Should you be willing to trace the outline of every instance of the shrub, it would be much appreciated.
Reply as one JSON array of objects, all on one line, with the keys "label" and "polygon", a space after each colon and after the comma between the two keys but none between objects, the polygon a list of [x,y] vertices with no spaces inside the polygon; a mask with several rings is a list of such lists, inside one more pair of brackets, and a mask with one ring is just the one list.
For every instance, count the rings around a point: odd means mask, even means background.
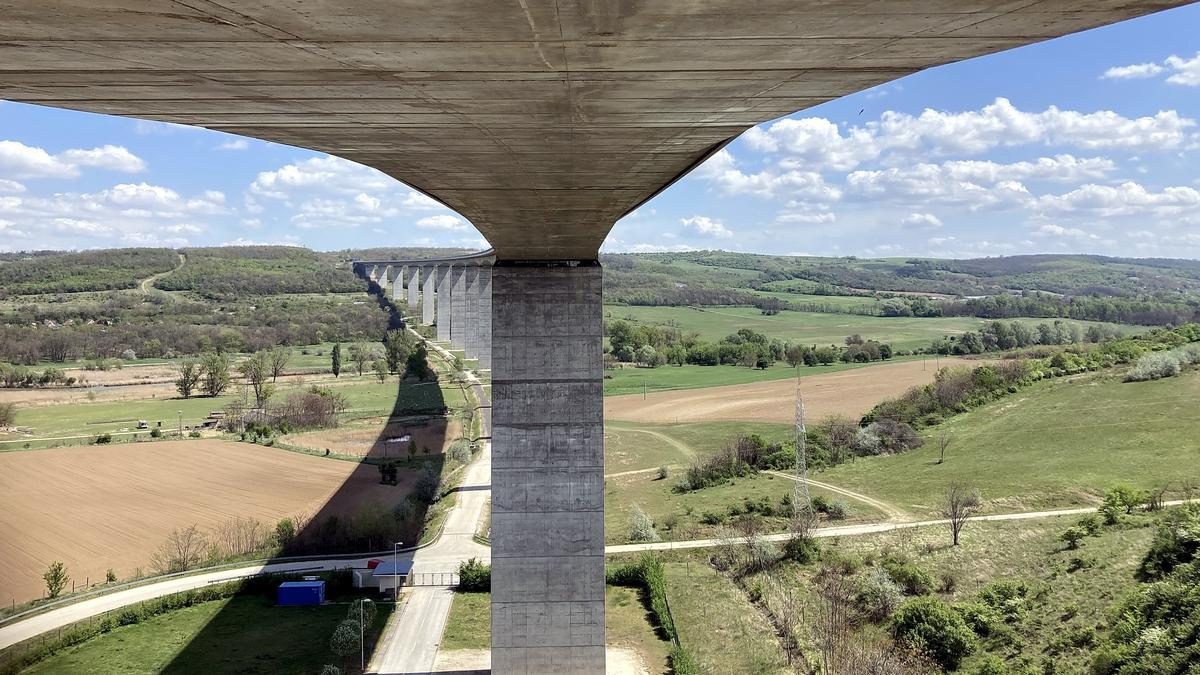
[{"label": "shrub", "polygon": [[1194,345],[1188,345],[1167,351],[1150,353],[1141,356],[1125,377],[1126,382],[1154,380],[1178,375],[1184,366],[1200,363],[1200,346]]},{"label": "shrub", "polygon": [[714,511],[705,511],[701,517],[701,522],[708,525],[718,525],[725,521],[725,515]]},{"label": "shrub", "polygon": [[1024,581],[999,580],[988,584],[980,591],[979,596],[980,601],[997,611],[1006,621],[1013,621],[1019,618],[1025,611],[1026,601],[1029,591],[1028,585]]},{"label": "shrub", "polygon": [[670,660],[671,670],[674,675],[700,675],[702,671],[697,660],[686,649],[681,646],[674,646],[670,653]]},{"label": "shrub", "polygon": [[330,648],[333,653],[339,656],[346,657],[359,651],[360,647],[360,627],[356,621],[346,620],[339,624],[332,634],[330,641]]},{"label": "shrub", "polygon": [[830,519],[835,520],[839,520],[844,519],[848,516],[850,509],[847,503],[843,500],[832,500],[828,505],[826,512]]},{"label": "shrub", "polygon": [[1065,543],[1069,549],[1077,549],[1080,542],[1087,536],[1087,532],[1083,528],[1076,526],[1070,526],[1059,535],[1059,539]]},{"label": "shrub", "polygon": [[1003,660],[994,655],[989,654],[977,663],[971,673],[973,675],[1006,675],[1008,671]]},{"label": "shrub", "polygon": [[1077,521],[1076,526],[1085,531],[1088,536],[1097,536],[1101,529],[1101,523],[1099,518],[1095,515],[1088,514],[1082,517]]},{"label": "shrub", "polygon": [[658,466],[657,476],[658,480],[666,480],[669,476],[669,468],[666,464]]},{"label": "shrub", "polygon": [[470,462],[472,454],[470,448],[470,443],[463,439],[458,439],[452,443],[448,451],[448,456],[453,461],[462,464],[466,464]]},{"label": "shrub", "polygon": [[639,506],[634,504],[630,519],[630,527],[629,540],[635,542],[655,542],[661,540],[654,526],[653,520]]},{"label": "shrub", "polygon": [[860,607],[872,620],[879,621],[885,620],[893,614],[903,599],[901,589],[884,569],[872,568],[861,582],[856,599]]},{"label": "shrub", "polygon": [[977,638],[962,617],[942,601],[931,597],[910,599],[897,609],[892,619],[892,633],[897,640],[924,654],[948,670],[956,670],[963,659],[973,651]]},{"label": "shrub", "polygon": [[490,592],[491,571],[490,566],[473,557],[468,560],[460,563],[458,570],[459,578],[458,590],[468,592]]},{"label": "shrub", "polygon": [[202,435],[200,431],[196,430],[193,430],[188,433],[188,437],[191,438],[200,438]]},{"label": "shrub", "polygon": [[884,571],[909,595],[927,595],[933,592],[934,581],[931,575],[923,569],[912,563],[889,557],[884,560],[882,564]]},{"label": "shrub", "polygon": [[816,539],[806,536],[793,536],[784,542],[783,551],[783,558],[802,564],[805,564],[816,561],[820,557],[821,551],[820,546]]},{"label": "shrub", "polygon": [[0,427],[10,427],[15,423],[16,411],[16,407],[14,403],[8,402],[0,402]]},{"label": "shrub", "polygon": [[1144,579],[1158,579],[1168,574],[1180,565],[1195,561],[1200,553],[1200,505],[1187,504],[1169,513],[1160,523],[1150,546],[1139,567],[1139,576]]},{"label": "shrub", "polygon": [[953,608],[963,619],[973,632],[982,637],[986,637],[993,634],[1003,623],[1003,619],[999,613],[989,605],[978,601],[968,601],[955,604]]},{"label": "shrub", "polygon": [[112,442],[112,435],[106,432],[101,434],[97,436],[94,442],[96,444],[108,444]]},{"label": "shrub", "polygon": [[163,435],[160,428],[156,427],[150,430],[150,438],[159,438]]},{"label": "shrub", "polygon": [[111,583],[117,581],[117,577],[113,569],[114,568],[107,568],[106,575],[105,579],[106,583]]},{"label": "shrub", "polygon": [[370,598],[363,598],[352,601],[347,612],[347,619],[355,621],[360,621],[365,625],[372,625],[376,617],[377,611],[376,605]]}]

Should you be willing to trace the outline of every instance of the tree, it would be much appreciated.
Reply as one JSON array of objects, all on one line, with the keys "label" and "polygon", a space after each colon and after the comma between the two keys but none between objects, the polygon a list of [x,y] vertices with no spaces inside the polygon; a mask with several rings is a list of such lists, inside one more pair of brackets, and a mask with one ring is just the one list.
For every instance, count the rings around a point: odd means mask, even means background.
[{"label": "tree", "polygon": [[491,588],[491,567],[473,557],[460,563],[458,568],[459,578],[458,590],[469,592],[489,592]]},{"label": "tree", "polygon": [[16,414],[16,407],[14,403],[8,402],[0,402],[0,427],[9,427],[14,425]]},{"label": "tree", "polygon": [[1146,501],[1147,497],[1146,493],[1131,486],[1126,484],[1120,484],[1113,487],[1106,493],[1104,502],[1105,506],[1111,506],[1123,509],[1126,514],[1131,514],[1134,508]]},{"label": "tree", "polygon": [[230,361],[224,354],[209,352],[201,357],[201,369],[203,377],[203,389],[206,396],[215,397],[221,395],[230,383]]},{"label": "tree", "polygon": [[647,344],[639,348],[636,352],[636,359],[639,365],[646,367],[655,367],[657,363],[658,354],[652,345]]},{"label": "tree", "polygon": [[434,374],[428,363],[428,354],[425,345],[421,343],[408,353],[405,366],[405,373],[407,376],[414,377],[421,381],[434,379]]},{"label": "tree", "polygon": [[952,437],[947,432],[943,431],[937,436],[936,442],[939,453],[938,465],[944,463],[946,451],[952,442]]},{"label": "tree", "polygon": [[357,621],[345,620],[337,626],[331,637],[330,648],[333,653],[345,659],[359,651],[361,644],[361,627]]},{"label": "tree", "polygon": [[60,561],[54,561],[49,566],[47,570],[43,575],[49,598],[55,598],[59,596],[64,589],[70,578],[66,570],[65,564]]},{"label": "tree", "polygon": [[274,387],[266,381],[271,374],[271,356],[266,352],[258,352],[238,365],[238,369],[251,386],[254,393],[256,408],[262,408],[274,392]]},{"label": "tree", "polygon": [[1080,542],[1087,536],[1087,532],[1082,527],[1076,526],[1070,526],[1059,535],[1059,539],[1065,543],[1069,549],[1077,549]]},{"label": "tree", "polygon": [[788,344],[784,352],[785,360],[791,367],[797,367],[805,362],[805,356],[808,351],[808,349],[802,345],[796,344]]},{"label": "tree", "polygon": [[635,542],[652,542],[659,541],[660,538],[649,515],[644,512],[639,505],[634,504],[630,519],[630,529],[629,540]]},{"label": "tree", "polygon": [[372,362],[372,369],[381,384],[385,382],[388,374],[388,370],[386,361],[382,359],[377,359]]},{"label": "tree", "polygon": [[365,626],[369,626],[373,624],[377,614],[377,606],[369,597],[352,601],[347,613],[347,619],[359,622]]},{"label": "tree", "polygon": [[173,530],[166,540],[152,556],[151,563],[154,569],[162,574],[182,572],[198,565],[203,559],[208,547],[208,542],[203,534],[195,524],[187,528]]},{"label": "tree", "polygon": [[331,371],[335,378],[340,377],[341,367],[341,344],[336,342],[331,352]]},{"label": "tree", "polygon": [[272,383],[276,382],[278,376],[282,375],[291,357],[291,351],[282,347],[274,347],[268,353],[269,367]]},{"label": "tree", "polygon": [[278,545],[282,548],[286,548],[295,539],[296,533],[296,525],[294,519],[285,517],[277,522],[275,529],[275,538]]},{"label": "tree", "polygon": [[414,339],[406,330],[399,329],[388,331],[385,336],[384,345],[387,363],[390,373],[401,374],[401,369],[407,362],[410,354],[414,347]]},{"label": "tree", "polygon": [[177,390],[182,397],[186,399],[190,397],[200,381],[202,373],[202,369],[199,363],[192,359],[186,359],[180,363],[177,367],[178,376],[174,382]]},{"label": "tree", "polygon": [[355,343],[351,345],[349,351],[349,358],[354,365],[359,376],[363,375],[367,365],[372,359],[371,350],[364,345]]},{"label": "tree", "polygon": [[953,546],[958,546],[960,533],[962,528],[972,512],[980,506],[982,500],[978,491],[956,482],[951,484],[946,492],[942,515],[949,520],[952,533]]}]

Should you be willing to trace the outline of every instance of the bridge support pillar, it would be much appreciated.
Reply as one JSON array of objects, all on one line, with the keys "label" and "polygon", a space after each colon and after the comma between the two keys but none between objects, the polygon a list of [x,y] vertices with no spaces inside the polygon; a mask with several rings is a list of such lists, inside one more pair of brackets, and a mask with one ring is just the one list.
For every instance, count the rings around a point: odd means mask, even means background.
[{"label": "bridge support pillar", "polygon": [[439,265],[435,272],[437,290],[436,291],[437,337],[439,341],[451,341],[452,304],[455,300],[452,295],[452,286],[451,265]]},{"label": "bridge support pillar", "polygon": [[568,673],[601,674],[605,673],[602,358],[602,271],[596,260],[576,263],[498,261],[491,271],[493,441],[492,450],[492,672],[498,675]]},{"label": "bridge support pillar", "polygon": [[435,274],[436,266],[427,266],[422,268],[421,274],[423,280],[421,309],[422,313],[421,323],[425,325],[433,325],[435,316]]},{"label": "bridge support pillar", "polygon": [[421,299],[420,290],[420,285],[421,267],[416,265],[408,267],[408,293],[407,297],[408,311],[411,314],[415,314]]},{"label": "bridge support pillar", "polygon": [[403,281],[405,277],[405,268],[400,266],[395,267],[391,267],[385,272],[385,276],[391,275],[391,299],[394,301],[403,300]]},{"label": "bridge support pillar", "polygon": [[467,280],[466,273],[469,267],[465,266],[453,266],[450,273],[452,289],[451,294],[451,345],[457,349],[466,349],[466,335],[468,323],[467,314],[468,305],[467,298]]}]

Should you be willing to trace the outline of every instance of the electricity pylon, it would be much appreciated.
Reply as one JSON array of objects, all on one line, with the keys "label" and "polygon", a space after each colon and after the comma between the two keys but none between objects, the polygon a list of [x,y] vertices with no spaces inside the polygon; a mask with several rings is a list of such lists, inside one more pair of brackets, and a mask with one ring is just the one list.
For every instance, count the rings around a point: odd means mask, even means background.
[{"label": "electricity pylon", "polygon": [[801,513],[802,503],[808,512],[812,511],[811,497],[809,491],[807,471],[806,432],[800,374],[797,371],[794,427],[795,435],[795,469],[798,479],[795,484],[793,498],[794,509],[796,513]]}]

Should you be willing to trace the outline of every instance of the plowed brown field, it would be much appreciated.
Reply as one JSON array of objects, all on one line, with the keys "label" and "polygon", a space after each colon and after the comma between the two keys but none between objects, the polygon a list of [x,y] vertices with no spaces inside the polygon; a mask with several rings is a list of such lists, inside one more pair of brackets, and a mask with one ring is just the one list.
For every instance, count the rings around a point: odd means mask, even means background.
[{"label": "plowed brown field", "polygon": [[346,512],[369,500],[392,503],[408,491],[380,484],[375,466],[315,457],[257,445],[211,440],[180,442],[131,443],[102,447],[63,448],[0,454],[0,603],[19,602],[39,597],[44,587],[40,576],[51,561],[62,560],[77,583],[102,580],[109,566],[122,578],[132,575],[137,566],[149,571],[149,559],[172,529],[196,524],[205,531],[234,517],[256,518],[272,526],[280,517],[317,512],[337,490],[339,496],[329,508]]},{"label": "plowed brown field", "polygon": [[[644,398],[639,393],[605,398],[605,419],[639,422],[759,421],[792,422],[795,411],[795,380],[786,379],[750,384],[650,393]],[[936,371],[934,360],[925,363],[915,361],[884,364],[803,378],[802,385],[806,417],[812,421],[836,413],[858,418],[884,399],[898,395],[910,387],[932,382]],[[941,365],[982,365],[985,361],[942,358]]]}]

